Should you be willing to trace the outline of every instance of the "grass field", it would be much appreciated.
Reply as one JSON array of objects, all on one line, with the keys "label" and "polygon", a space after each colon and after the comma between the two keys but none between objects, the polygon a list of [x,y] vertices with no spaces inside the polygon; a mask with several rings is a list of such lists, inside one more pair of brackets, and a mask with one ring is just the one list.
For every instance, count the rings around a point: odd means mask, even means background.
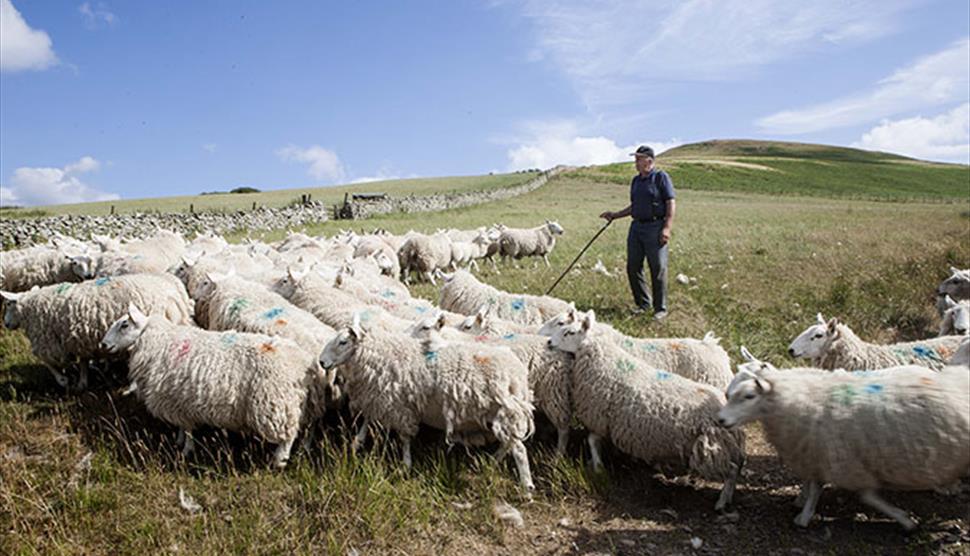
[{"label": "grass field", "polygon": [[[734,499],[738,516],[717,516],[712,510],[719,484],[663,476],[611,449],[606,455],[608,474],[595,476],[580,462],[586,455],[580,430],[573,431],[568,459],[554,458],[555,432],[541,426],[529,449],[538,490],[532,503],[518,494],[510,464],[497,465],[483,452],[446,451],[439,432],[425,430],[416,444],[414,472],[402,472],[395,442],[382,437],[356,458],[348,454],[347,415],[334,416],[325,441],[280,473],[265,469],[272,448],[233,433],[203,432],[197,457],[184,462],[174,445],[175,431],[151,418],[133,399],[120,397],[120,382],[98,385],[86,394],[65,396],[33,358],[22,334],[2,330],[0,342],[0,552],[14,554],[218,553],[447,554],[691,554],[852,554],[965,554],[970,523],[968,494],[888,493],[886,499],[918,515],[923,527],[910,536],[845,493],[826,489],[814,524],[806,532],[791,526],[796,479],[785,471],[756,427],[749,427],[749,469]],[[698,337],[713,329],[736,362],[740,344],[780,366],[794,365],[784,352],[791,338],[813,322],[816,311],[840,317],[865,339],[889,342],[935,335],[934,288],[951,266],[970,267],[970,194],[954,203],[846,199],[824,187],[792,196],[744,192],[726,181],[726,191],[680,188],[669,272],[697,278],[691,286],[670,283],[670,316],[662,325],[627,315],[631,302],[623,271],[626,222],[612,224],[555,293],[633,335]],[[465,228],[500,221],[512,226],[534,226],[551,217],[568,230],[551,257],[552,267],[503,267],[500,276],[484,271],[483,280],[510,291],[541,293],[603,224],[595,215],[626,206],[629,168],[622,183],[623,169],[587,169],[560,177],[532,193],[511,200],[431,214],[392,215],[354,224],[363,228],[383,227],[395,232],[453,226]],[[507,527],[492,515],[493,502],[506,500],[523,512],[525,528]],[[180,487],[204,509],[193,515],[178,506]],[[616,274],[612,278],[588,271],[598,257]],[[348,223],[328,222],[309,231],[331,234]],[[944,184],[927,197],[952,200]],[[434,299],[434,288],[421,284],[414,293]],[[698,552],[689,543],[695,537],[705,542]]]},{"label": "grass field", "polygon": [[39,208],[10,209],[0,212],[0,217],[25,218],[63,214],[108,215],[113,205],[117,214],[160,212],[188,212],[191,204],[196,211],[225,211],[250,210],[254,202],[260,207],[278,208],[300,201],[301,195],[310,194],[313,201],[321,201],[330,206],[343,201],[345,193],[386,193],[391,196],[426,195],[437,193],[474,191],[502,188],[524,183],[536,176],[535,172],[475,176],[464,176],[391,180],[339,186],[275,190],[256,193],[224,194],[164,197],[46,206]]}]

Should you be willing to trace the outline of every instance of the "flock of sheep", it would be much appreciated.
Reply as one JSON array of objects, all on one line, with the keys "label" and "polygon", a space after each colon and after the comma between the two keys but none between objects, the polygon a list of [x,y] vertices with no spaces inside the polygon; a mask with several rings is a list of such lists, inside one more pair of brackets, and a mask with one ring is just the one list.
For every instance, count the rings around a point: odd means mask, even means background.
[{"label": "flock of sheep", "polygon": [[[89,368],[126,360],[128,393],[137,396],[152,415],[177,427],[185,455],[193,450],[192,431],[205,425],[252,433],[277,446],[272,464],[284,467],[299,436],[309,448],[326,411],[347,407],[360,424],[351,446],[357,450],[375,425],[398,435],[405,465],[412,466],[410,445],[421,424],[445,431],[445,443],[475,446],[498,442],[498,459],[511,454],[522,486],[528,494],[533,488],[526,442],[534,432],[534,410],[543,413],[558,431],[558,453],[565,455],[571,427],[577,422],[586,428],[593,467],[602,468],[601,444],[604,438],[621,451],[650,463],[669,463],[723,485],[715,510],[729,506],[745,460],[745,436],[739,425],[758,419],[783,462],[804,481],[797,525],[808,526],[824,483],[859,492],[862,500],[911,529],[914,520],[879,497],[876,490],[949,488],[970,473],[970,270],[957,270],[938,287],[943,328],[940,337],[907,344],[868,344],[836,319],[819,321],[792,341],[790,355],[811,360],[811,367],[780,370],[742,350],[746,361],[735,371],[716,337],[666,339],[629,337],[561,299],[504,292],[479,281],[470,271],[480,259],[547,257],[563,228],[549,221],[533,229],[487,228],[404,234],[343,232],[330,239],[291,232],[282,242],[232,245],[215,235],[201,235],[189,242],[169,231],[135,242],[96,236],[90,242],[59,236],[48,245],[0,253],[5,327],[23,329],[35,355],[66,389],[86,388]],[[411,296],[406,285],[412,273],[441,286],[438,305]]]}]

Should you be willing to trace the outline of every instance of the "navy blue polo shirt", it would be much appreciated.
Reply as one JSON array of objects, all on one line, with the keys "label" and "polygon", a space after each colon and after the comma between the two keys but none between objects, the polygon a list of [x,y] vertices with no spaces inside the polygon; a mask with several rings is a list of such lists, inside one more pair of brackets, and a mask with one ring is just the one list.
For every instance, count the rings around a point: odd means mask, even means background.
[{"label": "navy blue polo shirt", "polygon": [[634,220],[662,220],[666,218],[666,201],[675,198],[675,194],[671,178],[665,171],[653,169],[644,177],[638,173],[631,182],[630,197],[632,209],[632,216]]}]

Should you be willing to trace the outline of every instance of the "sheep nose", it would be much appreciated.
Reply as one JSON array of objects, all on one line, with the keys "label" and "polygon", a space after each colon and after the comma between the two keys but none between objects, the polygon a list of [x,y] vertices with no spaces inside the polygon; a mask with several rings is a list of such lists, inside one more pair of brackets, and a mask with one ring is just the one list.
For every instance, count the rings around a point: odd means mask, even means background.
[{"label": "sheep nose", "polygon": [[102,350],[107,350],[108,345],[104,342],[100,342],[99,347]]},{"label": "sheep nose", "polygon": [[726,421],[723,417],[719,417],[718,420],[718,424],[723,427],[726,426]]},{"label": "sheep nose", "polygon": [[789,355],[793,357],[795,356],[795,352],[794,348],[789,348],[788,351]]}]

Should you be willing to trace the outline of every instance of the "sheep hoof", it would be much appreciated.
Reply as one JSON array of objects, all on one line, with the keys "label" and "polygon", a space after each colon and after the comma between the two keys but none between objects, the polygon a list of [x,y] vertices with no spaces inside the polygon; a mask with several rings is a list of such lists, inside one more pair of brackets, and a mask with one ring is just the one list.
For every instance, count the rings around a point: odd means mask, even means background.
[{"label": "sheep hoof", "polygon": [[802,528],[807,528],[812,518],[811,515],[800,514],[794,518],[794,523],[795,525]]}]

